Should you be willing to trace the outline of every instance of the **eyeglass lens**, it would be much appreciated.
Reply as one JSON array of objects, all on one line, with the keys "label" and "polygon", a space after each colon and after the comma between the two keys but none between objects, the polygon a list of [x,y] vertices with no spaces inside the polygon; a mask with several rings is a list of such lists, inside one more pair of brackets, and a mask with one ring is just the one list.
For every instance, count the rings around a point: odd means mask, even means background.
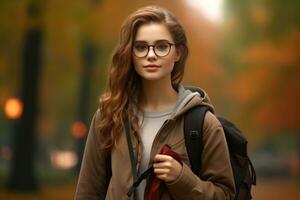
[{"label": "eyeglass lens", "polygon": [[165,40],[160,40],[162,41],[158,41],[153,45],[149,45],[145,42],[139,41],[135,43],[133,49],[133,53],[138,57],[144,57],[148,55],[151,46],[152,47],[154,52],[157,56],[162,57],[168,55],[169,52],[172,44],[169,42]]}]

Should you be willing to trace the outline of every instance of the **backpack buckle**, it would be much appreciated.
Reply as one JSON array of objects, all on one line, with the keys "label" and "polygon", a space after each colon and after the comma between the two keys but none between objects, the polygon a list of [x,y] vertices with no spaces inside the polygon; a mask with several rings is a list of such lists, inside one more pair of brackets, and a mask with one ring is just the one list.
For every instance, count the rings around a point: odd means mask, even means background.
[{"label": "backpack buckle", "polygon": [[190,133],[190,138],[193,140],[197,139],[199,136],[199,132],[196,130],[191,130]]}]

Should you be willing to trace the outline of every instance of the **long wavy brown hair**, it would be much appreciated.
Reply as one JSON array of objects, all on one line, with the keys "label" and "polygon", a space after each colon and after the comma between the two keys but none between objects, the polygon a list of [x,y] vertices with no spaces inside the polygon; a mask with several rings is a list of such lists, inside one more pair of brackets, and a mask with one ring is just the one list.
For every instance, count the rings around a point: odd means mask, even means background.
[{"label": "long wavy brown hair", "polygon": [[185,65],[188,54],[187,40],[184,30],[174,15],[165,9],[157,6],[148,6],[139,9],[128,16],[122,25],[119,37],[119,42],[113,55],[111,65],[109,69],[109,77],[105,93],[100,98],[100,102],[99,106],[100,112],[99,126],[98,126],[102,141],[101,142],[101,150],[107,152],[111,150],[113,146],[117,144],[118,139],[124,130],[123,125],[124,119],[129,119],[133,133],[138,136],[139,125],[138,122],[137,111],[140,111],[138,102],[139,96],[141,93],[141,77],[137,74],[133,65],[132,54],[132,47],[138,28],[142,25],[150,23],[157,23],[164,24],[168,29],[176,45],[176,49],[179,49],[181,55],[180,60],[175,63],[171,76],[172,85],[174,89],[177,89],[183,77]]}]

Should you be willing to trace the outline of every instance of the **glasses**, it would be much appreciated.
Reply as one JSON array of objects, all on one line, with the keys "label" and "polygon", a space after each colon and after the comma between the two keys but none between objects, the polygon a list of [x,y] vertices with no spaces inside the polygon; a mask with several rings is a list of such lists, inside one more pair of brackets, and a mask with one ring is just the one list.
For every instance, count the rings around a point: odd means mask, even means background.
[{"label": "glasses", "polygon": [[160,41],[156,41],[154,45],[148,45],[146,42],[142,41],[136,41],[133,46],[133,52],[136,57],[141,58],[146,57],[148,54],[151,46],[156,56],[161,57],[167,56],[169,53],[171,49],[171,46],[176,44],[170,42],[166,40],[158,40]]}]

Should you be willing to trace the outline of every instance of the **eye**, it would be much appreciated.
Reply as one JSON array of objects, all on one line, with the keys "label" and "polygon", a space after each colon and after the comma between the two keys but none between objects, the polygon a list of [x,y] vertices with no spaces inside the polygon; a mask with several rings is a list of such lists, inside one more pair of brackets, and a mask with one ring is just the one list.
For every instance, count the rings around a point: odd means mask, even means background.
[{"label": "eye", "polygon": [[164,51],[168,49],[169,48],[169,44],[166,42],[160,42],[156,44],[155,47],[156,49],[160,51]]},{"label": "eye", "polygon": [[148,47],[146,44],[135,44],[134,47],[135,50],[141,52],[145,51],[149,48]]}]

